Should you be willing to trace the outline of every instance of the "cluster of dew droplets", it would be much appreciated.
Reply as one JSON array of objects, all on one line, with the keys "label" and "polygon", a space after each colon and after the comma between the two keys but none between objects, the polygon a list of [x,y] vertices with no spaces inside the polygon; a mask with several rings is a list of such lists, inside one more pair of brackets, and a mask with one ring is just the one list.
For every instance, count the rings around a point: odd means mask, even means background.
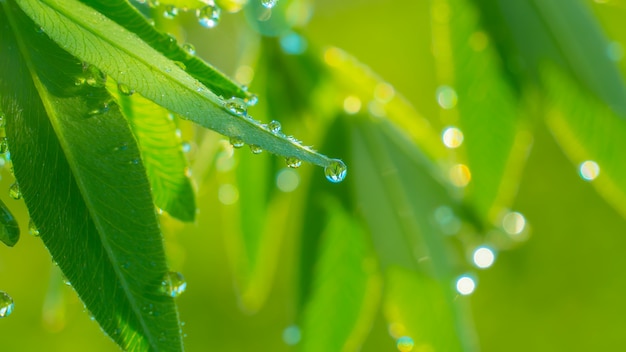
[{"label": "cluster of dew droplets", "polygon": [[191,9],[186,7],[178,7],[165,1],[161,2],[154,0],[135,0],[140,4],[145,4],[154,9],[159,8],[159,11],[162,10],[162,16],[166,19],[174,19],[178,17],[180,13],[192,11],[195,15],[198,24],[206,28],[214,28],[219,24],[221,17],[222,10],[215,2],[214,0],[203,0],[200,2],[201,6],[196,8]]}]

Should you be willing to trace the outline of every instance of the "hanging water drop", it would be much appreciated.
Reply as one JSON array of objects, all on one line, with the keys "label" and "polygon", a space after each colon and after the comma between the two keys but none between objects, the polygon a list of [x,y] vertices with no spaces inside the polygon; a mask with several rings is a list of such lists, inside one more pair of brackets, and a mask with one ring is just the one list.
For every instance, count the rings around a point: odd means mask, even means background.
[{"label": "hanging water drop", "polygon": [[123,95],[130,96],[134,94],[135,93],[134,89],[131,88],[127,85],[122,83],[118,83],[118,88],[119,92],[123,94]]},{"label": "hanging water drop", "polygon": [[161,292],[171,297],[175,298],[181,295],[186,289],[187,284],[182,274],[178,272],[167,272],[161,282]]},{"label": "hanging water drop", "polygon": [[231,137],[230,140],[231,145],[235,148],[240,148],[244,146],[245,144],[243,140],[241,138],[237,137]]},{"label": "hanging water drop", "polygon": [[268,127],[269,131],[275,134],[279,134],[281,131],[282,127],[280,122],[275,120],[272,120],[268,125]]},{"label": "hanging water drop", "polygon": [[260,146],[251,144],[250,147],[251,152],[254,154],[259,154],[263,152],[263,150]]},{"label": "hanging water drop", "polygon": [[14,199],[17,200],[21,199],[22,197],[22,195],[19,186],[17,182],[16,182],[12,184],[9,189],[9,196]]},{"label": "hanging water drop", "polygon": [[414,346],[414,342],[412,338],[407,336],[403,336],[399,338],[398,338],[396,342],[396,346],[399,351],[402,352],[409,352],[413,350]]},{"label": "hanging water drop", "polygon": [[220,8],[214,4],[210,4],[208,5],[196,10],[196,15],[199,24],[206,28],[213,28],[217,26],[220,20],[221,12]]},{"label": "hanging water drop", "polygon": [[278,0],[262,0],[261,2],[264,7],[270,9],[276,6]]},{"label": "hanging water drop", "polygon": [[8,142],[7,138],[5,137],[4,137],[0,139],[0,154],[4,154],[8,152],[9,151]]},{"label": "hanging water drop", "polygon": [[247,113],[247,105],[246,103],[243,99],[235,97],[233,97],[228,100],[224,102],[224,108],[231,113],[236,116],[245,116]]},{"label": "hanging water drop", "polygon": [[165,8],[163,15],[166,19],[174,19],[178,14],[178,9],[176,6],[172,5],[166,5]]},{"label": "hanging water drop", "polygon": [[37,237],[40,235],[40,231],[39,230],[32,219],[30,219],[29,222],[29,234],[35,237]]},{"label": "hanging water drop", "polygon": [[324,170],[327,180],[333,183],[338,183],[344,180],[346,176],[347,172],[347,166],[341,160],[333,159],[330,164],[326,166]]},{"label": "hanging water drop", "polygon": [[195,55],[196,54],[196,50],[194,45],[190,43],[184,43],[182,47],[184,51],[191,55]]},{"label": "hanging water drop", "polygon": [[3,318],[8,316],[13,312],[14,308],[14,303],[12,297],[7,294],[6,292],[0,291],[0,318]]},{"label": "hanging water drop", "polygon": [[301,160],[297,158],[293,157],[288,157],[284,160],[286,160],[286,163],[289,168],[297,168],[301,166]]}]

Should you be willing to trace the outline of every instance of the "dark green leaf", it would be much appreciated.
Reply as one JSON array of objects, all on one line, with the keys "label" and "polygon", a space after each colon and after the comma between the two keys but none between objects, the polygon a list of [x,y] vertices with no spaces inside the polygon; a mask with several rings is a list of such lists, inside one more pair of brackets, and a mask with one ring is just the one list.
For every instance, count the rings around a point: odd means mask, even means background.
[{"label": "dark green leaf", "polygon": [[183,350],[174,300],[160,290],[163,277],[167,271],[162,241],[148,182],[136,142],[126,120],[103,86],[93,87],[86,83],[75,85],[87,74],[86,81],[98,86],[102,77],[57,46],[10,2],[4,2],[0,15],[0,45],[3,49],[0,65],[0,89],[2,110],[7,114],[7,131],[15,173],[23,197],[45,245],[92,315],[106,333],[124,350],[150,350],[179,351]]},{"label": "dark green leaf", "polygon": [[18,224],[16,220],[10,211],[4,203],[0,199],[0,240],[8,246],[13,247],[18,241],[20,236],[20,232]]}]

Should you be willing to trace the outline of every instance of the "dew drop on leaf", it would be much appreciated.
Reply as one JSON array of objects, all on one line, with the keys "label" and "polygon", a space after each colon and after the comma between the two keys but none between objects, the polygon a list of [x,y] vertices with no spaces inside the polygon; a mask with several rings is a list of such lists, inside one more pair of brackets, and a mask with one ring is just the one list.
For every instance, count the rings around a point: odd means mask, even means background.
[{"label": "dew drop on leaf", "polygon": [[167,272],[161,282],[161,292],[171,297],[177,297],[181,295],[186,289],[187,284],[182,274],[178,272]]},{"label": "dew drop on leaf", "polygon": [[407,336],[403,336],[399,338],[398,338],[396,342],[396,346],[399,351],[402,352],[409,352],[413,350],[414,346],[414,342],[412,338]]},{"label": "dew drop on leaf", "polygon": [[455,107],[458,101],[458,97],[456,92],[451,86],[443,85],[437,88],[436,93],[437,101],[441,108],[446,109],[451,109]]},{"label": "dew drop on leaf", "polygon": [[191,55],[195,55],[196,54],[196,50],[194,45],[190,43],[184,43],[182,47],[184,51]]},{"label": "dew drop on leaf", "polygon": [[31,218],[29,221],[29,231],[30,235],[37,237],[40,235],[40,231],[39,230]]},{"label": "dew drop on leaf", "polygon": [[196,16],[199,24],[206,28],[213,28],[218,25],[219,21],[220,21],[221,11],[219,7],[213,4],[208,5],[203,7],[196,10]]},{"label": "dew drop on leaf", "polygon": [[236,116],[245,116],[247,113],[247,106],[248,106],[244,100],[240,98],[234,97],[233,97],[224,102],[224,108],[232,114]]},{"label": "dew drop on leaf", "polygon": [[252,145],[251,143],[250,148],[251,152],[254,154],[259,154],[263,152],[263,149],[260,147],[256,145]]},{"label": "dew drop on leaf", "polygon": [[280,133],[282,128],[281,124],[279,121],[273,120],[268,125],[268,130],[273,133],[276,134]]},{"label": "dew drop on leaf", "polygon": [[262,0],[261,2],[264,7],[270,9],[276,6],[278,0]]},{"label": "dew drop on leaf", "polygon": [[235,148],[240,148],[244,146],[245,144],[243,140],[241,138],[237,137],[231,137],[230,140],[231,145]]},{"label": "dew drop on leaf", "polygon": [[456,284],[456,291],[462,295],[469,295],[474,292],[474,291],[476,287],[476,283],[474,279],[470,276],[468,275],[462,275],[457,279]]},{"label": "dew drop on leaf", "polygon": [[473,264],[477,267],[481,269],[485,269],[491,267],[495,260],[495,253],[490,247],[484,246],[480,246],[474,250],[472,257]]},{"label": "dew drop on leaf", "polygon": [[165,8],[163,15],[165,18],[170,19],[174,19],[178,14],[178,9],[176,6],[172,5],[166,5]]},{"label": "dew drop on leaf", "polygon": [[284,160],[286,160],[286,163],[289,168],[297,168],[301,166],[301,160],[297,158],[293,157],[288,157]]},{"label": "dew drop on leaf", "polygon": [[245,103],[249,106],[255,106],[258,102],[258,98],[255,94],[251,94],[245,99]]},{"label": "dew drop on leaf", "polygon": [[122,83],[118,83],[118,91],[124,95],[129,96],[133,95],[135,91],[132,89],[127,85]]},{"label": "dew drop on leaf", "polygon": [[330,164],[326,166],[324,170],[327,180],[333,183],[338,183],[344,180],[346,176],[347,172],[347,166],[341,160],[333,159]]},{"label": "dew drop on leaf", "polygon": [[592,160],[588,160],[583,162],[582,162],[579,167],[579,171],[580,175],[584,180],[588,181],[592,181],[596,179],[599,175],[600,173],[600,168],[598,164],[594,161]]},{"label": "dew drop on leaf", "polygon": [[3,318],[8,316],[13,312],[14,308],[14,303],[12,297],[7,294],[6,292],[0,291],[0,318]]},{"label": "dew drop on leaf", "polygon": [[0,139],[0,154],[4,154],[8,152],[9,151],[8,142],[7,138],[5,137],[4,137]]},{"label": "dew drop on leaf", "polygon": [[16,182],[12,184],[9,189],[9,196],[13,199],[18,200],[22,198],[22,195],[19,186],[17,182]]}]

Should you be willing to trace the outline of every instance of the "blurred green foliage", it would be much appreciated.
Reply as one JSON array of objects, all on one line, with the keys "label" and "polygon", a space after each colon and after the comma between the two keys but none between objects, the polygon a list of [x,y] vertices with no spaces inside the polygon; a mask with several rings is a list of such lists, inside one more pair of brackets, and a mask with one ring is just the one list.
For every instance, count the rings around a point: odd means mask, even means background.
[{"label": "blurred green foliage", "polygon": [[[533,0],[330,1],[280,0],[267,18],[267,9],[252,0],[240,12],[226,13],[245,1],[221,0],[223,11],[218,27],[209,30],[198,25],[192,11],[182,12],[173,20],[161,18],[166,5],[155,8],[134,4],[156,19],[156,27],[194,45],[198,55],[259,95],[259,103],[249,110],[260,121],[280,120],[284,131],[330,155],[342,158],[349,165],[348,178],[340,184],[328,184],[321,169],[306,163],[294,172],[275,156],[232,149],[226,138],[176,118],[182,139],[190,144],[187,156],[196,193],[197,216],[194,223],[182,223],[165,213],[160,218],[170,268],[185,274],[189,288],[177,301],[187,351],[256,351],[410,351],[402,337],[411,337],[414,351],[494,351],[615,350],[624,343],[626,305],[621,297],[626,285],[621,277],[625,259],[626,169],[622,152],[626,134],[624,57],[626,1],[620,0],[555,1]],[[0,288],[15,299],[15,312],[0,322],[4,351],[116,350],[116,346],[91,320],[71,288],[62,284],[61,276],[38,237],[24,235],[15,248],[0,247]],[[28,229],[28,213],[23,203],[9,198],[6,191],[0,196],[18,219],[21,229]],[[474,250],[484,245],[495,251],[495,264],[485,270],[474,264]],[[458,294],[455,282],[462,274],[473,279],[477,288],[469,295]],[[453,125],[463,132],[463,142],[442,140],[445,130]],[[4,166],[0,188],[8,189],[14,178]],[[191,1],[171,1],[181,7]]]}]

